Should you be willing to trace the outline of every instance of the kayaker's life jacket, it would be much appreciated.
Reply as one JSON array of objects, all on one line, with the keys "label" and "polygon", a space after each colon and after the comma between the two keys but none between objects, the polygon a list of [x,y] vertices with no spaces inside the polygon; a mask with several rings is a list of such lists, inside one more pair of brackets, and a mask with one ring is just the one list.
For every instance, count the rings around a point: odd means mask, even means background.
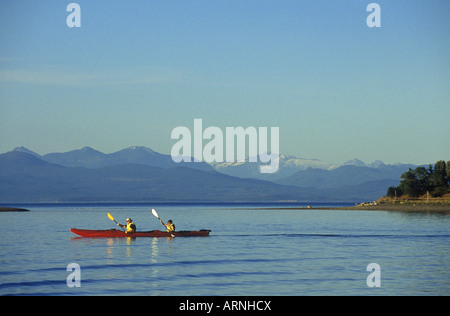
[{"label": "kayaker's life jacket", "polygon": [[126,231],[129,232],[136,232],[136,226],[135,224],[131,222],[132,223],[127,223],[127,227]]},{"label": "kayaker's life jacket", "polygon": [[172,222],[172,224],[167,224],[166,226],[167,232],[174,232],[175,230],[175,226]]}]

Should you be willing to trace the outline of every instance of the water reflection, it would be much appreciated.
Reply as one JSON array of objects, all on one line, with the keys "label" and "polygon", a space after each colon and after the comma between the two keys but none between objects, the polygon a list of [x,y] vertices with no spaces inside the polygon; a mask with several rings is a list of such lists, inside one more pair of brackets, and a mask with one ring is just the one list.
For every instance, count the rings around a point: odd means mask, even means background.
[{"label": "water reflection", "polygon": [[158,238],[153,238],[151,244],[151,263],[158,263],[158,260],[157,260],[159,253],[158,242]]},{"label": "water reflection", "polygon": [[150,246],[151,253],[150,262],[153,263],[158,263],[158,258],[160,254],[159,244],[163,242],[164,240],[167,242],[168,246],[165,250],[170,250],[169,253],[174,249],[173,242],[174,242],[174,238],[173,237],[162,238],[153,237]]},{"label": "water reflection", "polygon": [[125,245],[127,246],[125,249],[125,257],[132,257],[133,255],[133,248],[132,246],[135,241],[135,238],[129,237],[124,238],[107,238],[106,243],[106,250],[107,258],[110,259],[114,259],[115,257],[115,250],[117,253],[117,247],[116,243],[123,243],[125,240]]}]

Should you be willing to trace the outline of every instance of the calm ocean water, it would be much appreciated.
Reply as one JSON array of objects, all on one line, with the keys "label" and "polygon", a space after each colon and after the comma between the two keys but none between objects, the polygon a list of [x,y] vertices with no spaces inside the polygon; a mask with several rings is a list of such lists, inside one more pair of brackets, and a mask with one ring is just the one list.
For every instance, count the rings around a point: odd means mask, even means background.
[{"label": "calm ocean water", "polygon": [[[0,242],[0,295],[190,295],[194,296],[213,295],[289,295],[450,295],[450,216],[433,214],[355,211],[257,209],[249,205],[186,205],[32,205],[28,213],[0,213],[2,226]],[[163,220],[173,219],[178,230],[212,229],[211,236],[206,238],[174,238],[100,239],[78,238],[68,230],[72,227],[90,229],[107,229],[116,227],[106,216],[108,211],[122,224],[128,216],[134,220],[139,230],[150,230],[163,228],[150,212],[151,207],[156,208]],[[65,269],[70,263],[77,263],[81,270],[81,287],[68,287],[66,281],[71,272]],[[366,269],[371,262],[380,266],[380,287],[369,287],[366,280],[371,272]]]}]

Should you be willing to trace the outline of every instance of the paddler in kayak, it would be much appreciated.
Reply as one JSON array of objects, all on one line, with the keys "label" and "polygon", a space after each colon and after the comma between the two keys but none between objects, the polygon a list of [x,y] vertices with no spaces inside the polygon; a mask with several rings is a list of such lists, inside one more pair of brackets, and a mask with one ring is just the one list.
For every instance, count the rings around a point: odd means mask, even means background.
[{"label": "paddler in kayak", "polygon": [[173,220],[169,220],[167,224],[164,224],[162,220],[160,219],[161,224],[166,227],[166,231],[169,232],[175,232],[175,226],[172,221]]},{"label": "paddler in kayak", "polygon": [[117,225],[123,228],[127,227],[126,228],[126,233],[135,233],[136,231],[136,226],[133,222],[131,218],[127,218],[126,221],[127,224],[125,225],[123,225],[119,223],[117,223]]}]

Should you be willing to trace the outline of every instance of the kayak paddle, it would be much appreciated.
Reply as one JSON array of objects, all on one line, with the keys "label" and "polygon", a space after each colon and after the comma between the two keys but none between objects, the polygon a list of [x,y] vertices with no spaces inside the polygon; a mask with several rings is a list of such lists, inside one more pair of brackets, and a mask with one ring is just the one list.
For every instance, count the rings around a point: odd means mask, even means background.
[{"label": "kayak paddle", "polygon": [[160,220],[160,218],[158,214],[155,209],[152,209],[152,214],[157,218]]},{"label": "kayak paddle", "polygon": [[[113,221],[117,224],[119,224],[109,212],[107,215],[109,219]],[[124,232],[125,230],[121,227]]]}]

